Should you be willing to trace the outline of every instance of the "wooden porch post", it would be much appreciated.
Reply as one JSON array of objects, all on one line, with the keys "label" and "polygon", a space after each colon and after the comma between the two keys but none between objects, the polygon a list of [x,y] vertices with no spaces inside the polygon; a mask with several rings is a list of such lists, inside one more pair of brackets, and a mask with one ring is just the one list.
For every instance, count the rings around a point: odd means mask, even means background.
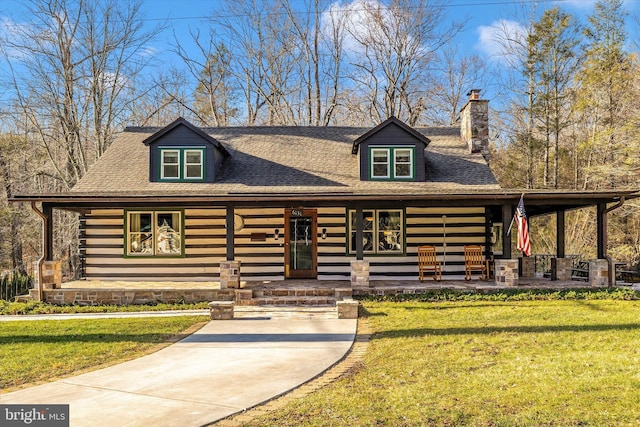
[{"label": "wooden porch post", "polygon": [[233,205],[229,205],[226,209],[226,258],[229,262],[234,260],[234,239],[235,231],[234,214],[235,210]]},{"label": "wooden porch post", "polygon": [[362,206],[356,206],[355,215],[356,215],[356,219],[355,223],[356,227],[356,260],[363,260],[364,257],[363,254],[363,210]]},{"label": "wooden porch post", "polygon": [[601,203],[597,205],[597,259],[604,259],[606,255],[607,251],[607,218],[606,203]]},{"label": "wooden porch post", "polygon": [[43,241],[43,261],[53,261],[53,225],[52,208],[50,204],[42,203],[43,221],[43,228],[44,232]]},{"label": "wooden porch post", "polygon": [[503,223],[502,232],[503,250],[503,254],[502,258],[507,259],[511,259],[512,255],[511,238],[510,233],[508,236],[507,232],[509,231],[509,226],[513,217],[513,206],[509,204],[504,204],[502,207],[502,215]]},{"label": "wooden porch post", "polygon": [[563,258],[566,256],[565,251],[565,210],[563,209],[556,212],[556,219],[557,217],[556,232],[557,258]]}]

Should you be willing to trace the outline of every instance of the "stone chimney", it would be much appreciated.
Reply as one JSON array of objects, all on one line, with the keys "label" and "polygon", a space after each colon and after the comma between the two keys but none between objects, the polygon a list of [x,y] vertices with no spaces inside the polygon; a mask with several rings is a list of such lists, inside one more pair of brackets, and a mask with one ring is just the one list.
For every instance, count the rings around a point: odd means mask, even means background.
[{"label": "stone chimney", "polygon": [[481,153],[488,162],[489,158],[489,134],[488,111],[488,100],[484,100],[480,99],[480,89],[473,89],[466,95],[470,98],[460,112],[460,119],[461,137],[467,143],[470,153]]}]

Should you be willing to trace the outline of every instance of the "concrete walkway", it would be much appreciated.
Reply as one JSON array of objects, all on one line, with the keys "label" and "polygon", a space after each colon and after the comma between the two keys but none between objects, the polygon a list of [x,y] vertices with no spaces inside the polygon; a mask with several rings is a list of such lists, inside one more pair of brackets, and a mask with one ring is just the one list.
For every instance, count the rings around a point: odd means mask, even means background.
[{"label": "concrete walkway", "polygon": [[286,392],[315,377],[344,357],[355,339],[357,321],[320,318],[260,318],[210,322],[194,334],[153,354],[100,370],[37,386],[0,395],[0,404],[70,404],[70,427],[154,426],[203,426],[263,402]]}]

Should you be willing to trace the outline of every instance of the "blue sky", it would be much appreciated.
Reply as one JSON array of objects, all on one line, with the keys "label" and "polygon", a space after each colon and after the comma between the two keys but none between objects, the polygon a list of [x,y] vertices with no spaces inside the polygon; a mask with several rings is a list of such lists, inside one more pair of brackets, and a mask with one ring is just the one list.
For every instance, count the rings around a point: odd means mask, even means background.
[{"label": "blue sky", "polygon": [[[518,5],[523,3],[527,5],[537,3],[540,11],[558,5],[583,21],[588,14],[592,12],[596,0],[447,0],[447,13],[450,18],[458,20],[467,19],[467,26],[461,37],[461,48],[467,54],[479,54],[485,59],[489,59],[492,53],[490,40],[493,27],[499,20],[514,21],[514,14],[518,9]],[[174,42],[173,32],[184,36],[184,41],[189,41],[188,29],[206,28],[206,16],[219,10],[225,0],[143,0],[147,24],[156,24],[166,19],[169,27],[153,48],[161,56]],[[21,0],[0,0],[0,28],[16,22],[23,23],[24,17],[17,13]],[[625,0],[625,5],[631,14],[638,13],[640,0]],[[359,0],[336,0],[335,3],[346,5]],[[308,0],[290,0],[295,3],[297,1],[303,2]],[[373,2],[379,0],[364,0]]]},{"label": "blue sky", "polygon": [[[495,44],[490,41],[496,24],[502,21],[506,25],[516,25],[516,12],[521,9],[523,3],[528,6],[537,3],[539,11],[559,5],[566,11],[571,13],[582,22],[586,22],[586,16],[592,12],[596,0],[446,0],[447,15],[452,19],[467,21],[466,28],[459,38],[459,51],[466,55],[477,54],[488,63],[502,67],[495,54]],[[179,62],[171,51],[174,42],[174,33],[178,35],[186,48],[192,41],[188,33],[189,29],[200,29],[207,35],[208,27],[207,17],[219,10],[226,0],[143,0],[143,10],[145,14],[145,25],[156,25],[166,20],[167,28],[158,40],[145,50],[149,54],[157,56],[163,67]],[[16,24],[28,24],[29,17],[19,13],[19,6],[24,0],[0,0],[0,31],[6,31]],[[625,0],[625,5],[630,14],[638,14],[640,10],[640,0]],[[335,3],[347,6],[356,1],[385,2],[390,0],[335,0]],[[634,41],[640,41],[635,31],[640,25],[634,23],[630,28],[630,38]],[[309,0],[289,0],[295,3]],[[491,95],[485,91],[484,95]]]},{"label": "blue sky", "polygon": [[[491,44],[486,41],[491,38],[492,27],[500,20],[513,21],[519,5],[523,3],[531,5],[535,0],[447,0],[447,16],[457,20],[467,19],[467,26],[461,38],[462,48],[469,54],[478,54],[487,59],[492,55]],[[223,0],[146,0],[145,8],[149,19],[159,19],[168,18],[170,24],[178,34],[185,33],[189,29],[205,26],[204,18],[212,12],[218,10]],[[588,14],[592,12],[596,0],[537,0],[539,11],[559,5],[568,12],[572,13],[580,20],[585,21]],[[640,0],[625,0],[625,6],[630,13],[637,13],[639,9],[638,4]],[[166,35],[168,43],[174,41],[170,30]],[[336,0],[337,3],[348,4],[354,0]]]}]

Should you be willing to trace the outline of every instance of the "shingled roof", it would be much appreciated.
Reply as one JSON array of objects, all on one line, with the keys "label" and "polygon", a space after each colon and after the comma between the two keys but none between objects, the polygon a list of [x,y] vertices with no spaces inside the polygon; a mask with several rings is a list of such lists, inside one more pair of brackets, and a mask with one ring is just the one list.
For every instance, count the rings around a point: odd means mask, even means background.
[{"label": "shingled roof", "polygon": [[149,182],[149,148],[143,141],[163,129],[156,127],[128,127],[115,140],[105,153],[70,192],[75,193],[116,195],[197,195],[210,196],[234,194],[274,193],[279,194],[303,193],[310,194],[349,193],[364,195],[390,193],[415,194],[475,191],[494,191],[501,189],[482,155],[470,153],[460,136],[460,127],[444,127],[416,128],[419,133],[431,141],[426,151],[427,182],[373,182],[361,181],[359,175],[358,156],[351,153],[354,142],[371,128],[337,127],[246,127],[200,128],[200,130],[223,144],[230,156],[224,164],[214,183]]}]

